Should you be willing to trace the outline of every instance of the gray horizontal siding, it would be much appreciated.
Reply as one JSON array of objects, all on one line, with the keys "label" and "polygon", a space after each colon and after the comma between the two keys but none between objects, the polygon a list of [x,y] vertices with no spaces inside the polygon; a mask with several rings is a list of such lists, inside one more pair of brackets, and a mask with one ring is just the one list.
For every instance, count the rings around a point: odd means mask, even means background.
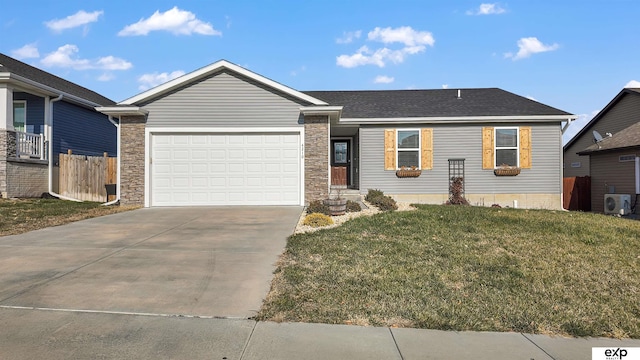
[{"label": "gray horizontal siding", "polygon": [[419,178],[397,178],[394,171],[384,171],[384,129],[389,127],[364,127],[360,129],[360,145],[361,193],[371,188],[380,189],[391,194],[448,194],[448,158],[465,158],[465,185],[467,193],[486,194],[511,194],[515,193],[532,194],[559,194],[561,190],[561,167],[560,160],[561,138],[560,123],[556,124],[520,124],[524,126],[532,126],[532,169],[522,169],[521,175],[513,177],[496,177],[491,170],[482,170],[482,125],[441,125],[425,126],[433,129],[433,170],[424,170]]},{"label": "gray horizontal siding", "polygon": [[299,110],[302,104],[284,95],[267,88],[253,81],[226,72],[222,72],[177,90],[142,106],[149,111],[147,127],[243,127],[247,126],[262,127],[302,126]]},{"label": "gray horizontal siding", "polygon": [[[586,132],[569,147],[566,150],[564,156],[564,177],[585,176],[590,175],[589,156],[580,156],[575,153],[585,150],[588,147],[594,144],[592,131],[597,130],[602,136],[606,136],[607,132],[614,134],[636,123],[640,120],[638,116],[640,113],[640,96],[632,94],[627,94],[614,106],[605,114],[597,122],[590,130]],[[581,162],[581,168],[571,168],[571,162]]]},{"label": "gray horizontal siding", "polygon": [[604,212],[604,195],[609,192],[609,187],[613,186],[617,194],[632,194],[632,204],[634,203],[635,187],[635,161],[627,162],[619,162],[619,155],[625,155],[638,154],[636,150],[599,154],[597,155],[591,155],[591,193],[592,211],[597,212]]},{"label": "gray horizontal siding", "polygon": [[26,121],[26,132],[30,133],[41,134],[43,133],[44,121],[44,98],[34,95],[26,93],[20,92],[13,93],[13,100],[26,100],[26,114],[27,118]]}]

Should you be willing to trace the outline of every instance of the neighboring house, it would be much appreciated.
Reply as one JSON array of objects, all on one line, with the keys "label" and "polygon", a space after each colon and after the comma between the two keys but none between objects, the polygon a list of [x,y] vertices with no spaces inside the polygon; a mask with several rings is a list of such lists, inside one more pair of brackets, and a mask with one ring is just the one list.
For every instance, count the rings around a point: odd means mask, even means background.
[{"label": "neighboring house", "polygon": [[[116,127],[110,122],[107,116],[96,111],[94,107],[113,105],[114,102],[94,92],[0,53],[0,194],[3,198],[10,197],[32,197],[39,196],[51,190],[56,191],[57,178],[52,175],[57,165],[59,153],[67,153],[70,149],[74,154],[87,155],[102,155],[105,151],[111,156],[116,155],[117,135]],[[48,156],[50,147],[53,156]]]},{"label": "neighboring house", "polygon": [[[347,187],[365,194],[368,189],[380,189],[399,200],[441,204],[448,200],[451,177],[463,177],[467,199],[474,204],[490,206],[495,203],[507,206],[560,209],[562,196],[561,123],[576,116],[499,89],[364,91],[320,91],[300,92],[226,61],[219,61],[123,101],[115,106],[99,107],[99,111],[120,119],[121,184],[119,194],[121,202],[150,206],[211,205],[303,205],[313,200],[327,198],[333,187]],[[494,169],[505,163],[522,170],[518,176],[495,176]],[[403,166],[421,170],[419,177],[400,177],[395,173]]]},{"label": "neighboring house", "polygon": [[[606,137],[607,133],[614,134],[640,121],[640,89],[625,88],[621,91],[568,142],[564,147],[564,164],[563,162],[564,177],[590,176],[590,158],[587,156],[581,156],[577,154],[595,143],[593,131],[597,131],[601,136]],[[602,209],[593,207],[593,210]]]},{"label": "neighboring house", "polygon": [[634,207],[637,213],[636,206],[640,190],[640,111],[635,118],[638,122],[598,142],[579,152],[578,154],[587,158],[590,164],[592,210],[603,213],[605,202],[605,194],[630,194],[630,205]]}]

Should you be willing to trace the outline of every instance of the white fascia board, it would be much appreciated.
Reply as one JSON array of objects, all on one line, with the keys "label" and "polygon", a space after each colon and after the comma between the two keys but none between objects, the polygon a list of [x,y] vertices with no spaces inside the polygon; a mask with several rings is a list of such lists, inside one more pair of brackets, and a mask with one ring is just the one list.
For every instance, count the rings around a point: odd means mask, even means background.
[{"label": "white fascia board", "polygon": [[234,64],[225,60],[221,60],[214,63],[172,80],[144,92],[122,101],[119,104],[129,105],[144,101],[172,90],[191,81],[223,69],[227,69],[235,72],[267,86],[283,92],[294,97],[311,103],[315,105],[327,105],[327,103],[286,86]]},{"label": "white fascia board", "polygon": [[331,120],[339,120],[342,114],[343,106],[309,106],[307,107],[301,107],[300,112],[304,115],[328,115]]},{"label": "white fascia board", "polygon": [[109,106],[105,107],[96,107],[95,110],[109,116],[126,116],[145,115],[149,114],[147,110],[136,106],[126,106],[128,107],[120,106]]},{"label": "white fascia board", "polygon": [[[7,80],[11,83],[15,82],[18,85],[22,85],[28,88],[35,89],[41,91],[46,95],[56,96],[63,95],[63,98],[87,107],[94,108],[97,106],[101,106],[101,104],[95,103],[91,101],[78,97],[37,82],[21,76],[10,73],[4,73],[0,73],[0,80]],[[8,74],[8,76],[4,76]]]},{"label": "white fascia board", "polygon": [[546,115],[542,116],[492,116],[464,117],[420,117],[398,118],[341,118],[339,121],[340,124],[383,124],[406,123],[481,123],[502,122],[506,123],[535,121],[536,122],[549,122],[566,121],[569,119],[576,119],[577,115]]}]

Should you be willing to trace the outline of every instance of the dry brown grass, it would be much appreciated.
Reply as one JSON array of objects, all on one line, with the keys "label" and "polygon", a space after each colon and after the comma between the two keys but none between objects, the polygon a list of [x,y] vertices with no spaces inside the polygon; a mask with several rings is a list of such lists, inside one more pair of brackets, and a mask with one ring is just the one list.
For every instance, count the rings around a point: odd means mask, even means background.
[{"label": "dry brown grass", "polygon": [[15,235],[35,230],[69,223],[90,218],[132,210],[138,208],[137,206],[103,206],[99,203],[91,202],[84,202],[80,203],[55,199],[44,199],[36,198],[34,199],[0,199],[0,236]]}]

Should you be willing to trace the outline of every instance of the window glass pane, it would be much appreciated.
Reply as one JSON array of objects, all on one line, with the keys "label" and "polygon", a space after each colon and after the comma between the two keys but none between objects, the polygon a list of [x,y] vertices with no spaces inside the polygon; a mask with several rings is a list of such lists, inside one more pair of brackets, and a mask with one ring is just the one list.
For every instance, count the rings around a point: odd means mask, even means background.
[{"label": "window glass pane", "polygon": [[496,149],[496,166],[505,165],[513,166],[517,166],[517,149]]},{"label": "window glass pane", "polygon": [[517,147],[517,129],[496,129],[496,147]]},{"label": "window glass pane", "polygon": [[398,131],[398,148],[412,148],[414,149],[419,147],[418,142],[419,144],[419,134],[417,130],[411,131]]},{"label": "window glass pane", "polygon": [[25,103],[19,102],[17,102],[13,104],[14,111],[13,109],[13,125],[16,131],[24,131],[25,127],[26,118],[26,114]]},{"label": "window glass pane", "polygon": [[334,144],[334,162],[337,163],[347,163],[347,143],[345,142],[337,142],[335,143]]},{"label": "window glass pane", "polygon": [[398,166],[399,168],[403,166],[408,167],[414,166],[418,167],[419,165],[419,151],[399,151],[398,154]]}]

